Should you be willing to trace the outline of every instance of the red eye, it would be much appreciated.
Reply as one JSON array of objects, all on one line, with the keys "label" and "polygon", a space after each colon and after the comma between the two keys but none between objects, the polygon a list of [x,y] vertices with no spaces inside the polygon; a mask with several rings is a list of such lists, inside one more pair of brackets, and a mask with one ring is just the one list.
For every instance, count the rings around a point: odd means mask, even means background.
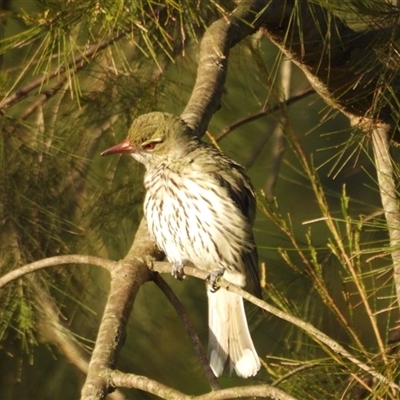
[{"label": "red eye", "polygon": [[151,143],[144,144],[142,147],[143,149],[148,150],[153,150],[155,147],[155,143],[153,142],[149,142]]}]

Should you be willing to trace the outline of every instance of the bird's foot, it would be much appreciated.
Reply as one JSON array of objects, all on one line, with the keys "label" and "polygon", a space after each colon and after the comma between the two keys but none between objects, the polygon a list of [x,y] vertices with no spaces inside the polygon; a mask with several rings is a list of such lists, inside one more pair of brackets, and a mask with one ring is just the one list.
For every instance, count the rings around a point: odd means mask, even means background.
[{"label": "bird's foot", "polygon": [[154,257],[152,257],[148,255],[146,255],[139,257],[134,257],[137,259],[141,262],[144,263],[152,272],[154,269]]},{"label": "bird's foot", "polygon": [[184,268],[188,263],[187,259],[182,261],[173,263],[172,266],[171,274],[175,279],[182,280],[186,278],[186,276],[184,272]]},{"label": "bird's foot", "polygon": [[225,272],[225,268],[221,268],[221,269],[212,271],[208,274],[206,279],[209,281],[210,285],[210,291],[213,293],[220,289],[220,287],[217,283],[218,279],[223,276],[224,272]]}]

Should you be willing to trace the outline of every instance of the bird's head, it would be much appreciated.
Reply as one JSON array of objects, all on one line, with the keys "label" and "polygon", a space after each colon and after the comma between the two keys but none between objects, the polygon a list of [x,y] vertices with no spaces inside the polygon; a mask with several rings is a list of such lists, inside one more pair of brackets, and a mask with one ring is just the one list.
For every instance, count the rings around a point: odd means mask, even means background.
[{"label": "bird's head", "polygon": [[101,153],[102,156],[127,153],[132,155],[136,159],[147,166],[165,161],[174,158],[178,158],[182,156],[190,143],[194,138],[185,122],[175,115],[159,112],[152,112],[141,116],[134,120],[129,130],[127,139]]}]

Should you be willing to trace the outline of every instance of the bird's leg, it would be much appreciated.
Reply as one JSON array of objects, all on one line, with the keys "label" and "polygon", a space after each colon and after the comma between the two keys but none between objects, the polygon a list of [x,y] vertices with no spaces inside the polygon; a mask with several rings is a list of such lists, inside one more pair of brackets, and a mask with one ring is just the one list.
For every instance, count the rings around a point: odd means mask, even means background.
[{"label": "bird's leg", "polygon": [[225,272],[225,268],[220,268],[222,269],[214,270],[213,270],[208,274],[206,279],[209,281],[210,285],[210,291],[213,293],[220,289],[220,287],[217,283],[218,279],[223,276],[224,272]]},{"label": "bird's leg", "polygon": [[178,262],[174,262],[172,265],[171,275],[175,278],[179,280],[181,280],[185,279],[184,267],[188,264],[188,261],[186,260],[182,260]]}]

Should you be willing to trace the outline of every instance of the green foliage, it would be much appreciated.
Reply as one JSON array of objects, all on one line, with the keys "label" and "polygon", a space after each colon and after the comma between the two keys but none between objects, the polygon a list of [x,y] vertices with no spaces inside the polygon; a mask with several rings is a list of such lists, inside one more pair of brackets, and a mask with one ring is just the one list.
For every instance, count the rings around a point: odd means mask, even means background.
[{"label": "green foliage", "polygon": [[[142,169],[129,158],[100,159],[99,152],[124,138],[133,117],[156,108],[179,113],[191,91],[199,39],[207,26],[236,7],[227,1],[82,0],[78,1],[38,0],[27,2],[14,1],[2,15],[0,90],[0,131],[0,276],[27,263],[55,255],[76,253],[100,255],[114,259],[125,257],[142,214]],[[288,144],[279,170],[274,203],[270,204],[261,195],[256,233],[261,260],[267,265],[265,298],[290,314],[312,323],[392,381],[398,380],[396,324],[398,313],[386,223],[381,207],[367,136],[351,128],[345,120],[313,96],[287,107],[281,103],[288,85],[292,93],[299,93],[307,83],[299,69],[292,69],[287,83],[282,76],[283,55],[259,34],[232,50],[230,71],[221,108],[209,128],[218,138],[218,132],[241,118],[276,105],[278,111],[246,124],[219,143],[224,151],[248,167],[256,188],[266,188],[267,159],[276,164],[270,139],[271,133],[280,127]],[[92,346],[109,279],[93,269],[62,267],[41,271],[7,285],[0,293],[0,371],[6,370],[10,359],[16,360],[9,375],[1,374],[0,387],[16,387],[21,373],[23,386],[30,379],[23,374],[32,362],[54,386],[39,385],[42,399],[62,395],[66,381],[77,394],[80,381],[64,359],[63,352],[53,339],[63,326],[84,351]],[[256,346],[266,365],[258,380],[276,385],[299,399],[329,399],[394,398],[389,388],[360,373],[357,367],[294,326],[272,318],[267,321],[250,309]],[[128,350],[120,358],[126,370],[138,372],[193,392],[204,392],[208,387],[200,380],[197,361],[174,312],[166,307],[156,289],[146,285],[137,302],[131,328],[141,335],[128,336]],[[323,5],[361,31],[372,31],[383,24],[390,34],[398,29],[398,16],[393,14],[394,5],[381,1],[320,1],[312,2]],[[396,35],[380,47],[381,83],[370,106],[375,110],[389,109],[397,122],[399,100],[388,84],[397,81]],[[185,301],[204,338],[206,325],[203,286],[190,282],[170,282]],[[361,57],[364,71],[374,70],[377,62]],[[299,5],[291,19],[304,31]],[[17,392],[9,389],[3,399],[18,398]],[[49,314],[61,324],[52,331]],[[54,344],[59,351],[49,352],[45,345]],[[330,37],[323,37],[326,49],[330,49]],[[393,149],[393,157],[399,159],[398,149]],[[241,382],[230,378],[222,383]],[[183,372],[185,379],[176,379]]]}]

